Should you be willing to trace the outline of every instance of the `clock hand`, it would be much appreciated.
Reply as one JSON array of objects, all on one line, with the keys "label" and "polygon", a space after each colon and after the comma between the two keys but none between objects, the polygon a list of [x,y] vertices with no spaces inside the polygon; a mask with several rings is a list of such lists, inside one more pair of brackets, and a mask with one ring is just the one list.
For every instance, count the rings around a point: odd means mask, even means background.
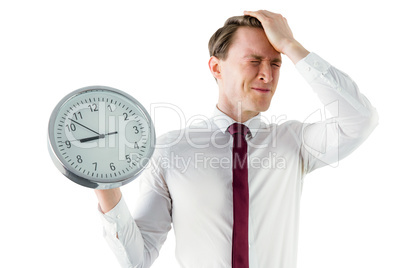
[{"label": "clock hand", "polygon": [[104,135],[98,135],[100,136],[95,136],[82,139],[78,140],[82,143],[87,142],[95,140],[102,138],[104,138]]},{"label": "clock hand", "polygon": [[68,118],[68,119],[77,124],[95,133],[96,134],[101,135],[99,133],[91,129],[86,126],[85,126],[82,124],[70,118]]},{"label": "clock hand", "polygon": [[117,134],[118,132],[116,131],[114,132],[113,132],[106,134],[102,134],[97,136],[87,137],[89,138],[80,139],[79,141],[82,143],[95,140],[105,138],[105,136]]},{"label": "clock hand", "polygon": [[113,132],[111,132],[109,133],[104,135],[104,136],[118,134],[118,132],[116,131]]}]

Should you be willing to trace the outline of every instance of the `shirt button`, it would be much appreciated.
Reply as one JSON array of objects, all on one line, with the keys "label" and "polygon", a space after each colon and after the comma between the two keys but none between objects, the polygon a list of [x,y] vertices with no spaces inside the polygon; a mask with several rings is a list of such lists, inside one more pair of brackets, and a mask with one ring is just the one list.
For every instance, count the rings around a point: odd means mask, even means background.
[{"label": "shirt button", "polygon": [[314,66],[317,67],[321,66],[320,65],[320,63],[318,62],[314,62]]},{"label": "shirt button", "polygon": [[306,69],[307,71],[311,71],[311,67],[307,67]]},{"label": "shirt button", "polygon": [[119,213],[116,217],[118,219],[122,218],[121,217]]}]

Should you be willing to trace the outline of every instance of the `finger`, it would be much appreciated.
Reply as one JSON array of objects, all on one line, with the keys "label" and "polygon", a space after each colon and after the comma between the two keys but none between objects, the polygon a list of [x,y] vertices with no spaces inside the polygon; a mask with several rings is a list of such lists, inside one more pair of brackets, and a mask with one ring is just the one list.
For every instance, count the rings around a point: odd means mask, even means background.
[{"label": "finger", "polygon": [[254,16],[252,15],[256,12],[250,11],[244,11],[244,15]]},{"label": "finger", "polygon": [[244,11],[244,15],[251,16],[256,18],[260,20],[261,19],[262,19],[263,14],[259,11]]},{"label": "finger", "polygon": [[252,16],[260,20],[265,18],[269,18],[274,19],[279,16],[282,16],[279,14],[275,13],[265,10],[260,10],[256,11],[244,11],[244,15],[247,15]]}]

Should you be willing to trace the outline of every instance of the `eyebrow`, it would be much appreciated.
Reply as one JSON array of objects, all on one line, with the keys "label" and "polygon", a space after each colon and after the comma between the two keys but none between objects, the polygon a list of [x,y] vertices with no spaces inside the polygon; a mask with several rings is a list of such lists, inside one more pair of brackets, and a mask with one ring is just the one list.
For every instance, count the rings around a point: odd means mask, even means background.
[{"label": "eyebrow", "polygon": [[[245,58],[253,58],[258,60],[262,60],[264,57],[261,56],[256,54],[251,54],[244,57]],[[282,63],[282,62],[281,58],[277,58],[277,57],[273,59],[272,58],[271,62],[278,63]]]}]

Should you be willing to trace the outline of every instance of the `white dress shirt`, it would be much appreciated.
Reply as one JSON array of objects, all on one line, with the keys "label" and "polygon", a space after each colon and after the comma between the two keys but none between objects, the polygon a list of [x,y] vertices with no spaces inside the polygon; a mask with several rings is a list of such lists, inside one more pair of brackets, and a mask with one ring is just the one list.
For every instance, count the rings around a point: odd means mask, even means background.
[{"label": "white dress shirt", "polygon": [[[181,130],[170,132],[158,138],[158,144],[149,166],[140,177],[141,186],[140,197],[131,216],[123,197],[113,210],[105,214],[100,213],[104,228],[104,235],[122,267],[151,267],[173,223],[176,237],[176,258],[181,267],[192,268],[220,268],[231,267],[233,211],[232,188],[232,138],[227,129],[234,121],[216,108],[213,117]],[[297,121],[288,121],[282,124],[266,123],[260,114],[244,123],[251,129],[246,139],[248,143],[249,213],[249,252],[250,268],[296,268],[300,202],[304,176],[315,169],[338,161],[356,149],[369,135],[378,124],[377,112],[351,79],[315,54],[311,53],[297,63],[295,67],[311,86],[333,117],[324,121],[313,123],[304,123]]]}]

